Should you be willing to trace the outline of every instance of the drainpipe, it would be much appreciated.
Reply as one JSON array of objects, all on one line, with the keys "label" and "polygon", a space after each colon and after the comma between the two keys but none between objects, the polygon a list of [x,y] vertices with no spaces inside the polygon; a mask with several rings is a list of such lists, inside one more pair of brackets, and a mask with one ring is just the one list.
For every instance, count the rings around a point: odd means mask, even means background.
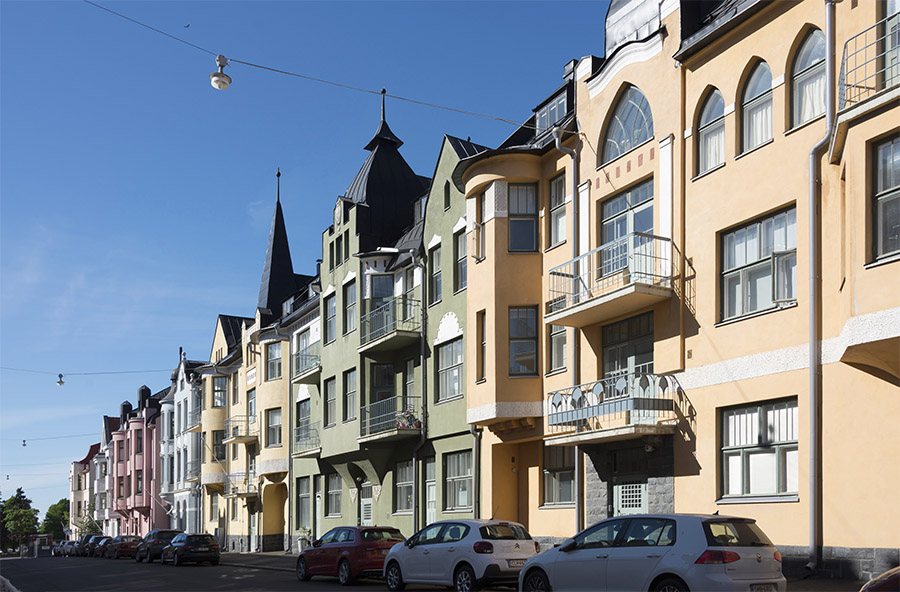
[{"label": "drainpipe", "polygon": [[807,570],[813,571],[817,566],[817,548],[819,537],[818,515],[819,511],[819,497],[818,450],[820,438],[818,423],[819,408],[818,395],[820,389],[819,370],[819,335],[818,328],[819,306],[818,279],[817,275],[818,261],[817,205],[821,200],[819,185],[819,163],[821,154],[828,144],[833,131],[835,115],[835,82],[834,73],[835,35],[834,30],[835,0],[825,0],[826,12],[826,127],[825,134],[811,149],[809,155],[809,175],[808,199],[809,221],[809,266],[808,270],[809,280],[809,429],[810,433],[809,446],[809,542]]},{"label": "drainpipe", "polygon": [[[579,242],[579,204],[576,151],[561,144],[560,129],[557,125],[553,130],[556,149],[570,157],[571,165],[571,186],[573,220],[572,229],[572,241],[571,250],[573,259],[577,259],[580,255]],[[575,527],[577,533],[584,529],[582,481],[583,463],[580,447],[575,445],[575,500],[576,522]],[[572,329],[573,359],[572,386],[580,385],[580,331],[577,327]]]},{"label": "drainpipe", "polygon": [[421,494],[421,471],[419,467],[419,452],[426,442],[427,424],[427,373],[425,365],[426,351],[426,309],[424,283],[425,279],[425,268],[424,263],[418,260],[414,249],[409,249],[408,252],[413,262],[414,267],[419,269],[421,273],[420,278],[421,295],[420,306],[420,366],[422,402],[421,417],[421,429],[420,438],[413,452],[414,487],[413,504],[413,534],[419,529],[419,517],[420,509],[419,498]]},{"label": "drainpipe", "polygon": [[480,501],[481,471],[480,467],[481,461],[481,439],[483,428],[479,428],[474,424],[470,424],[470,432],[473,437],[473,518],[478,519],[481,517],[480,512]]}]

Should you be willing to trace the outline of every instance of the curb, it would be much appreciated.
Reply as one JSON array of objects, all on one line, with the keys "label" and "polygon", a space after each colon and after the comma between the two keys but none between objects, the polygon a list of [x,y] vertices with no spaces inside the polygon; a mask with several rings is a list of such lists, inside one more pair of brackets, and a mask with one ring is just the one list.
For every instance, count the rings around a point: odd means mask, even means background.
[{"label": "curb", "polygon": [[233,562],[229,562],[220,560],[220,565],[235,567],[241,567],[245,568],[254,569],[268,570],[273,571],[294,572],[294,568],[288,568],[271,566],[263,565],[254,565],[246,563]]}]

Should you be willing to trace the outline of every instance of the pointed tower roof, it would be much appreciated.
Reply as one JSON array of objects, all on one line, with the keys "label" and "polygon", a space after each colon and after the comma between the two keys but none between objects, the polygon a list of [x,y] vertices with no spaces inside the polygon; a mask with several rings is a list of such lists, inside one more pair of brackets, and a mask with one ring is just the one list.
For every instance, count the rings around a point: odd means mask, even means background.
[{"label": "pointed tower roof", "polygon": [[276,174],[276,205],[270,230],[264,265],[259,292],[257,308],[261,310],[264,323],[267,324],[280,313],[282,302],[297,290],[282,210],[280,202],[280,169]]},{"label": "pointed tower roof", "polygon": [[380,143],[388,143],[393,144],[396,149],[404,144],[392,131],[386,122],[385,113],[385,101],[386,89],[381,89],[382,100],[381,120],[375,135],[365,147],[366,150],[373,151]]}]

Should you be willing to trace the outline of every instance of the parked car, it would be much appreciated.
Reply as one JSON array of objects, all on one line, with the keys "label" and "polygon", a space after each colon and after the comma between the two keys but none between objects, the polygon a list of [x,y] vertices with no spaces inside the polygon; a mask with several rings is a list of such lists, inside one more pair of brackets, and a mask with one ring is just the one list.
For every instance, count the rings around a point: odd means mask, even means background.
[{"label": "parked car", "polygon": [[64,541],[60,549],[61,555],[68,557],[75,554],[78,542],[70,540],[68,541]]},{"label": "parked car", "polygon": [[75,546],[73,550],[73,554],[77,556],[85,556],[86,552],[87,546],[92,538],[97,535],[90,534],[86,534],[81,537],[76,541]]},{"label": "parked car", "polygon": [[58,541],[52,545],[51,550],[51,556],[55,557],[62,556],[61,549],[62,545],[68,541]]},{"label": "parked car", "polygon": [[160,557],[161,565],[170,560],[174,566],[182,565],[187,562],[193,562],[197,563],[208,562],[213,565],[218,565],[220,558],[220,545],[212,535],[206,534],[180,533],[175,536],[167,546],[163,548]]},{"label": "parked car", "polygon": [[118,559],[121,557],[135,557],[137,546],[143,540],[140,536],[124,535],[120,535],[111,539],[105,547],[105,558]]},{"label": "parked car", "polygon": [[299,580],[307,581],[313,576],[337,576],[341,585],[348,585],[357,577],[378,577],[382,575],[385,557],[391,547],[406,540],[397,528],[372,526],[374,527],[338,527],[334,528],[301,552],[297,560],[296,573]]},{"label": "parked car", "polygon": [[752,519],[714,515],[659,514],[623,516],[607,519],[593,525],[558,546],[530,559],[521,570],[518,590],[530,592],[561,590],[684,592],[702,590],[768,592],[785,592],[787,582],[782,574],[781,554]]},{"label": "parked car", "polygon": [[87,557],[93,557],[96,546],[100,543],[102,539],[107,538],[102,535],[91,535],[87,542],[83,544],[80,552],[80,556]]},{"label": "parked car", "polygon": [[150,531],[138,545],[135,554],[135,561],[141,563],[145,558],[149,564],[155,559],[159,559],[163,548],[169,544],[175,536],[182,533],[184,531],[173,529],[155,529]]},{"label": "parked car", "polygon": [[860,592],[900,592],[900,567],[896,567],[883,573],[868,581],[860,590]]},{"label": "parked car", "polygon": [[94,548],[91,557],[105,557],[106,548],[109,543],[112,539],[112,537],[103,537],[96,545]]},{"label": "parked car", "polygon": [[525,561],[540,551],[540,546],[520,523],[495,520],[448,520],[431,524],[412,536],[403,544],[392,546],[384,562],[384,575],[388,589],[392,591],[401,591],[408,582],[450,586],[461,591],[476,590],[479,586],[505,584],[514,586]]}]

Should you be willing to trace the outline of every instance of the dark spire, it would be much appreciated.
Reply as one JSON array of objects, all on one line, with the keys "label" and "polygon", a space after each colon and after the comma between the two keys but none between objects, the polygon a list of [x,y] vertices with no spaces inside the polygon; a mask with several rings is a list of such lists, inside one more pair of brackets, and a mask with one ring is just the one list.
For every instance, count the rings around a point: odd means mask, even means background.
[{"label": "dark spire", "polygon": [[263,326],[268,324],[280,315],[282,302],[297,290],[280,199],[280,169],[276,174],[276,204],[270,231],[259,293],[257,308],[261,310]]},{"label": "dark spire", "polygon": [[374,137],[365,147],[366,150],[372,151],[380,144],[387,143],[392,144],[395,149],[399,148],[403,143],[391,130],[386,122],[385,111],[385,106],[386,88],[381,90],[382,103],[381,112],[381,121]]}]

